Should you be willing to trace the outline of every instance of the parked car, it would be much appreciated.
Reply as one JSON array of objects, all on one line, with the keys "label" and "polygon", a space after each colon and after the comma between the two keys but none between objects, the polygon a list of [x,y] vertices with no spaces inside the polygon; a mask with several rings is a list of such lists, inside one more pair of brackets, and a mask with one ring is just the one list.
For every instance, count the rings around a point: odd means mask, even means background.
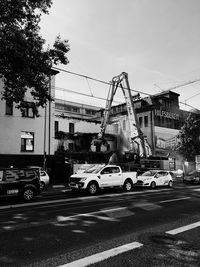
[{"label": "parked car", "polygon": [[76,172],[77,173],[82,173],[86,171],[88,169],[95,166],[95,164],[82,164],[78,169]]},{"label": "parked car", "polygon": [[0,168],[0,196],[11,196],[16,195],[23,198],[25,201],[29,201],[33,199],[34,196],[40,193],[40,184],[39,173],[37,169],[25,168]]},{"label": "parked car", "polygon": [[193,183],[200,184],[200,171],[194,170],[188,173],[188,174],[184,176],[183,181],[185,183]]},{"label": "parked car", "polygon": [[137,180],[137,172],[122,172],[120,166],[114,165],[98,165],[86,170],[82,173],[71,175],[70,178],[69,185],[72,190],[88,190],[88,192],[92,195],[96,194],[99,189],[108,188],[121,187],[126,191],[130,191],[133,187]]},{"label": "parked car", "polygon": [[148,170],[138,177],[137,181],[136,186],[145,187],[149,187],[153,189],[154,189],[158,186],[165,186],[172,187],[173,183],[172,174],[170,171],[160,170]]},{"label": "parked car", "polygon": [[46,171],[42,170],[39,171],[40,177],[40,186],[41,190],[44,190],[48,184],[49,184],[50,180],[49,176]]},{"label": "parked car", "polygon": [[177,170],[171,171],[171,172],[173,176],[173,181],[175,182],[179,181],[183,181],[184,177],[184,173],[183,170],[179,169]]},{"label": "parked car", "polygon": [[39,173],[40,183],[40,189],[43,191],[50,182],[50,180],[49,176],[45,170],[44,172],[44,169],[42,167],[38,166],[27,166],[27,168],[36,169],[38,169]]}]

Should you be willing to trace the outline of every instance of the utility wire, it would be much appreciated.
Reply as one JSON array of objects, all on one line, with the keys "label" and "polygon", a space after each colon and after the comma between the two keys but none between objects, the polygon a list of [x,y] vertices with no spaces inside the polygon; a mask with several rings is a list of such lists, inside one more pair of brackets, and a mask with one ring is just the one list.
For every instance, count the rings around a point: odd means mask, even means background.
[{"label": "utility wire", "polygon": [[[105,84],[110,85],[111,85],[111,82],[108,82],[91,77],[81,74],[74,72],[68,71],[60,68],[54,67],[52,68],[59,71],[61,71],[74,75],[88,79]],[[97,99],[106,100],[105,98],[98,97],[85,94],[81,93],[75,91],[62,88],[63,92],[64,91],[66,90],[71,92],[72,93],[83,95],[90,97],[93,97]],[[145,93],[141,91],[130,89],[130,91],[132,91],[143,94],[148,96],[152,96],[152,94],[146,93]],[[180,101],[179,102],[179,103],[195,109],[198,110],[200,110],[199,109],[192,106],[188,104],[184,103]],[[193,83],[200,80],[200,79],[196,79],[196,80],[189,81],[191,82],[189,83]],[[180,87],[187,85],[189,82],[187,83],[185,83],[179,86]],[[174,90],[176,86],[172,87],[171,88],[170,90]],[[168,89],[164,90],[163,91],[163,92],[168,91]],[[112,102],[116,102],[120,103],[122,102],[114,101]],[[54,88],[58,88],[60,87],[56,87]],[[128,88],[123,88],[126,89]]]},{"label": "utility wire", "polygon": [[[60,68],[54,67],[53,68],[53,69],[64,72],[74,75],[88,79],[101,83],[109,85],[113,83],[112,82],[108,82],[101,80],[91,77],[81,74],[74,72],[68,71]],[[129,90],[135,92],[146,95],[151,96],[151,94],[147,93],[137,90],[133,89],[131,89]],[[125,88],[123,89],[127,89],[129,88]]]},{"label": "utility wire", "polygon": [[[68,92],[80,95],[85,96],[92,98],[98,99],[101,100],[105,100],[103,101],[107,100],[107,98],[99,97],[96,96],[83,93],[68,89],[60,87],[53,86],[51,87],[55,88],[55,90],[66,92]],[[124,102],[122,102],[114,100],[113,102],[120,104]]]}]

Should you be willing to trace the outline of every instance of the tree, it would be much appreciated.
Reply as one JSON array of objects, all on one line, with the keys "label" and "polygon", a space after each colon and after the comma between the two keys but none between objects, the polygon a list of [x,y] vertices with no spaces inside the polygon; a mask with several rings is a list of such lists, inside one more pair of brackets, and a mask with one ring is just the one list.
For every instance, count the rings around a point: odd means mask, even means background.
[{"label": "tree", "polygon": [[199,155],[200,153],[200,119],[198,119],[197,115],[190,113],[184,124],[179,133],[178,138],[179,141],[176,150],[180,152],[183,156],[183,157],[189,161],[194,161],[195,159],[195,155]]},{"label": "tree", "polygon": [[51,101],[52,99],[49,93],[49,78],[52,73],[52,68],[53,64],[68,64],[66,53],[70,50],[68,40],[61,40],[60,36],[57,36],[52,49],[48,45],[48,48],[44,49],[45,40],[40,36],[39,31],[40,29],[39,24],[42,14],[48,14],[48,11],[52,4],[52,0],[0,0],[0,77],[4,83],[2,98],[6,100],[10,103],[16,103],[16,107],[23,108],[25,103],[24,98],[28,87],[35,102],[35,112],[39,106],[44,107],[47,101]]}]

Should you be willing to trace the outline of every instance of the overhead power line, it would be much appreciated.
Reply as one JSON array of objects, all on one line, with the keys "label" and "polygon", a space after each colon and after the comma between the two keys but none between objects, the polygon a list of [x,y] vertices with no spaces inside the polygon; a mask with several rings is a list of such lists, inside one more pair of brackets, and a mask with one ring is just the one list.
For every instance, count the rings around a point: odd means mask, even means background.
[{"label": "overhead power line", "polygon": [[[64,72],[74,75],[84,78],[92,80],[96,82],[97,82],[109,85],[112,83],[110,82],[108,82],[98,79],[88,76],[74,72],[68,71],[60,68],[54,67],[53,68],[53,69]],[[145,95],[150,96],[151,96],[151,94],[143,92],[138,90],[132,89],[130,89],[131,91]],[[128,88],[123,88],[126,89]]]},{"label": "overhead power line", "polygon": [[[67,92],[79,95],[86,96],[88,97],[97,99],[102,100],[106,100],[106,98],[94,96],[95,95],[91,95],[84,93],[78,92],[76,91],[64,88],[55,86],[52,87],[59,91]],[[117,101],[113,101],[117,103],[121,103],[123,102]]]},{"label": "overhead power line", "polygon": [[[85,75],[70,71],[65,70],[60,68],[54,67],[53,68],[53,69],[67,73],[78,76],[84,78],[88,79],[101,83],[109,85],[111,85],[111,82],[108,82],[101,80]],[[63,91],[67,91],[71,93],[77,94],[89,97],[91,97],[102,100],[106,100],[106,98],[99,97],[92,95],[86,94],[71,90],[59,87],[55,87],[55,89]],[[180,87],[184,86],[200,81],[200,77],[199,79],[191,80],[189,81],[178,85],[167,89],[163,89],[163,92],[168,91],[174,90],[179,88]],[[149,96],[153,96],[152,94],[146,93],[142,91],[130,89],[131,91],[143,94]],[[184,103],[180,101],[179,102],[179,103],[189,107],[192,108],[199,110],[199,109],[192,106],[188,104]],[[113,101],[113,102],[120,103],[122,102],[117,101]],[[158,86],[157,83],[156,86]],[[160,86],[159,88],[161,89]],[[128,88],[123,88],[126,89]]]}]

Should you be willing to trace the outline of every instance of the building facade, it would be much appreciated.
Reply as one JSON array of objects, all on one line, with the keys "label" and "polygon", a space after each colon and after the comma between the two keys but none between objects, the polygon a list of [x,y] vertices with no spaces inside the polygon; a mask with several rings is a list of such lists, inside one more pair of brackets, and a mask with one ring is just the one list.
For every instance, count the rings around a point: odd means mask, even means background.
[{"label": "building facade", "polygon": [[[14,104],[10,105],[4,100],[0,100],[0,153],[1,165],[8,166],[13,165],[15,166],[21,164],[31,165],[39,163],[39,166],[41,166],[46,162],[42,162],[45,155],[50,156],[54,154],[54,102],[48,103],[45,108],[39,108],[39,117],[35,117],[33,110],[33,100],[28,90],[25,97],[26,107],[22,111],[16,108]],[[54,98],[55,92],[55,76],[58,72],[53,72],[50,85],[51,94]],[[3,83],[1,79],[0,84],[0,92],[4,91],[3,90]]]},{"label": "building facade", "polygon": [[80,151],[89,150],[89,144],[91,139],[93,135],[97,134],[100,130],[100,119],[96,120],[95,117],[97,112],[100,108],[95,106],[77,103],[63,100],[57,98],[55,101],[55,128],[54,126],[55,132],[55,142],[54,151]]},{"label": "building facade", "polygon": [[[177,143],[177,136],[185,120],[190,112],[185,111],[180,109],[179,104],[179,94],[171,91],[164,91],[164,92],[154,95],[140,99],[134,101],[134,106],[136,111],[138,123],[144,135],[152,149],[152,153],[154,156],[167,157],[174,157],[175,155],[174,149]],[[129,139],[130,133],[130,129],[129,125],[130,121],[127,115],[127,109],[125,103],[112,107],[111,112],[110,118],[105,132],[118,136],[118,142],[117,147],[123,151],[127,151],[131,149]],[[99,112],[99,117],[103,116],[103,110]]]}]

